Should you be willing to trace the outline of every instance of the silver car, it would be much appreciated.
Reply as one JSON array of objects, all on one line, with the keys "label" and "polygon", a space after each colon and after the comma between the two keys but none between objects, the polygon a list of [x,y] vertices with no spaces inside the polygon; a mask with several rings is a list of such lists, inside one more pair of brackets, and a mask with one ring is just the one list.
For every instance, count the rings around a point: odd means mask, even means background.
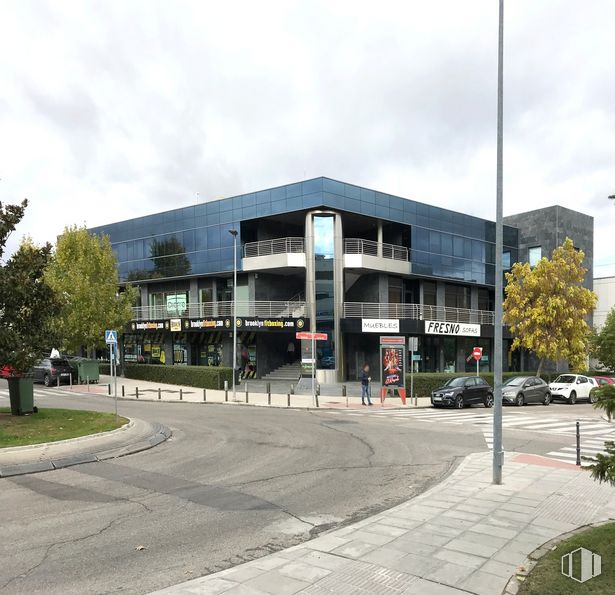
[{"label": "silver car", "polygon": [[549,405],[551,401],[551,393],[549,387],[541,378],[534,376],[517,376],[509,379],[502,385],[502,395],[503,403],[514,404],[518,406],[523,406],[524,404],[537,403],[544,405]]}]

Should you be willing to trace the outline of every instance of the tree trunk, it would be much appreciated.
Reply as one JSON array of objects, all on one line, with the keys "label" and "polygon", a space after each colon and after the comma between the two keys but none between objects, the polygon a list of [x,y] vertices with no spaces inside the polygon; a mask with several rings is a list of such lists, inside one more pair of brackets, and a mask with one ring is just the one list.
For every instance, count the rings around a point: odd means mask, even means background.
[{"label": "tree trunk", "polygon": [[538,368],[536,374],[537,377],[540,377],[541,375],[542,370],[545,358],[544,357],[540,359]]}]

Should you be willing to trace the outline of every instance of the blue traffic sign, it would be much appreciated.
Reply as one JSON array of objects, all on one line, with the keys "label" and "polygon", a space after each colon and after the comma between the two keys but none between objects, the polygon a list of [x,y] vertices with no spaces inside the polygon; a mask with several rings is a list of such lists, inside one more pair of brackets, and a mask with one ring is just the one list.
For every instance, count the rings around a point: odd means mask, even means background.
[{"label": "blue traffic sign", "polygon": [[117,344],[117,331],[113,330],[106,330],[105,333],[105,342],[108,344]]}]

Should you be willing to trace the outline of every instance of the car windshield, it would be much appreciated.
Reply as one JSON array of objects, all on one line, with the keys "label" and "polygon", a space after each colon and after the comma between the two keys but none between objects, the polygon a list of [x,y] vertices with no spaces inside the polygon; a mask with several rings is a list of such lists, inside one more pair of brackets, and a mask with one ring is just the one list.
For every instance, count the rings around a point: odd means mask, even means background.
[{"label": "car windshield", "polygon": [[518,386],[522,385],[525,380],[528,378],[525,377],[515,377],[508,379],[504,384],[504,386]]},{"label": "car windshield", "polygon": [[555,379],[554,383],[570,384],[575,382],[575,376],[573,375],[560,375]]},{"label": "car windshield", "polygon": [[452,378],[447,381],[444,385],[446,387],[457,387],[464,386],[465,381],[465,377],[455,377],[457,378]]},{"label": "car windshield", "polygon": [[50,361],[53,366],[68,366],[69,364],[67,360],[65,359],[51,359]]}]

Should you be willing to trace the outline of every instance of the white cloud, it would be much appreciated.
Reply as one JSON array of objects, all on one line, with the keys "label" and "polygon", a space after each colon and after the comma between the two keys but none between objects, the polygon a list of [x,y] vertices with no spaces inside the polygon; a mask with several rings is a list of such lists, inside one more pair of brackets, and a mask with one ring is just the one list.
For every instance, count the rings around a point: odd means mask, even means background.
[{"label": "white cloud", "polygon": [[[7,203],[27,196],[32,203],[9,248],[26,232],[39,241],[52,241],[67,223],[98,225],[195,202],[253,190],[310,177],[324,175],[486,217],[494,217],[497,3],[492,1],[274,2],[87,2],[5,1],[0,22],[0,201]],[[505,94],[505,214],[558,204],[595,216],[595,276],[615,274],[615,255],[608,237],[615,213],[606,196],[615,192],[615,87],[612,36],[615,5],[607,0],[580,3],[574,0],[519,1],[506,3]]]}]

